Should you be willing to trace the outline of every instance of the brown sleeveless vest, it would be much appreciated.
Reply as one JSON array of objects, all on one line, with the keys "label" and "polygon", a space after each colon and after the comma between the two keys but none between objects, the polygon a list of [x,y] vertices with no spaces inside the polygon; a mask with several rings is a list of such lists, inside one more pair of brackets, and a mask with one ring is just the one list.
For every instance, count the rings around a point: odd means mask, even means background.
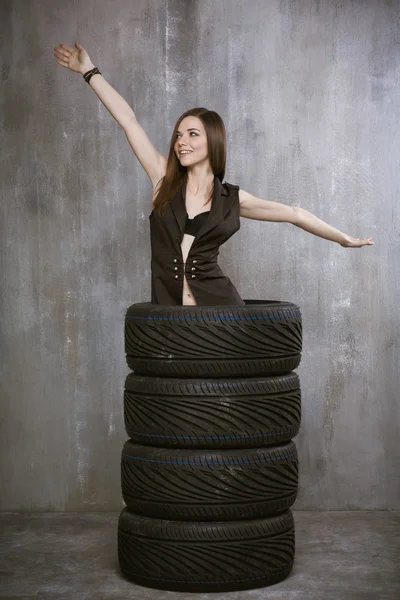
[{"label": "brown sleeveless vest", "polygon": [[229,278],[225,276],[217,263],[219,247],[229,239],[240,227],[239,186],[221,182],[218,177],[214,175],[214,189],[210,213],[195,237],[184,265],[180,244],[183,237],[187,217],[185,204],[186,186],[185,180],[166,208],[162,217],[153,211],[148,218],[150,222],[152,279],[151,284],[151,303],[166,305],[182,305],[183,279],[184,273],[198,305],[212,306],[217,305],[245,305]]}]

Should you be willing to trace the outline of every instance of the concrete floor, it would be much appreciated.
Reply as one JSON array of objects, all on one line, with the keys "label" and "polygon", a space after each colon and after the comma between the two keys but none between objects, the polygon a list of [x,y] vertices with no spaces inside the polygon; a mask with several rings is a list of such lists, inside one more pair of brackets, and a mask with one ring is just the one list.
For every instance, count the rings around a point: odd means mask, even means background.
[{"label": "concrete floor", "polygon": [[135,585],[122,577],[119,571],[117,555],[117,526],[119,513],[58,513],[28,514],[0,513],[0,600],[52,599],[57,600],[117,600],[121,599],[160,600],[210,599],[229,600],[400,600],[400,512],[359,511],[355,512],[313,512],[293,511],[296,535],[296,554],[293,570],[287,579],[272,586],[241,592],[192,594],[156,590]]}]

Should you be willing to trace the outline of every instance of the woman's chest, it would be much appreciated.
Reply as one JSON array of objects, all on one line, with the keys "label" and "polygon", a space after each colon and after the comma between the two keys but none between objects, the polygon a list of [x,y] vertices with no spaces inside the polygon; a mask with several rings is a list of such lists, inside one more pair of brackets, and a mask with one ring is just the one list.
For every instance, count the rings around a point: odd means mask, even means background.
[{"label": "woman's chest", "polygon": [[182,254],[183,262],[186,262],[189,253],[195,239],[195,237],[191,235],[184,233],[180,246]]}]

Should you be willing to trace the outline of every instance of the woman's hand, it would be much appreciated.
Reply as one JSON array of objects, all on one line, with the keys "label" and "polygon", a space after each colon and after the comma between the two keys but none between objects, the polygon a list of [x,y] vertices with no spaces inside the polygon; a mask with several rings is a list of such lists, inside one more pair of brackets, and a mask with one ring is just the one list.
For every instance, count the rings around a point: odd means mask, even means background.
[{"label": "woman's hand", "polygon": [[374,242],[372,241],[372,237],[362,239],[360,238],[354,238],[349,236],[345,234],[343,241],[339,243],[343,247],[349,247],[356,248],[361,247],[365,245],[374,245]]},{"label": "woman's hand", "polygon": [[78,51],[72,47],[65,44],[60,44],[58,47],[54,48],[54,55],[58,58],[57,62],[61,65],[75,72],[83,74],[94,67],[87,52],[83,46],[76,42],[75,45]]}]

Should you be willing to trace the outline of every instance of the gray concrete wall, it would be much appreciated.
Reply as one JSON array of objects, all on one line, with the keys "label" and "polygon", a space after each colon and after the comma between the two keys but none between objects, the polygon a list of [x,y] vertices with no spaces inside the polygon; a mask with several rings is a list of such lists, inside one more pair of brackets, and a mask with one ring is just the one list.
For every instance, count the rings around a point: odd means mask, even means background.
[{"label": "gray concrete wall", "polygon": [[262,198],[302,206],[335,227],[355,237],[373,236],[376,246],[348,250],[289,224],[242,220],[241,230],[222,248],[220,264],[244,298],[289,300],[301,306],[303,318],[303,353],[300,368],[303,404],[302,428],[296,440],[300,456],[299,496],[294,509],[314,510],[399,509],[399,314],[400,6],[398,2],[370,1],[257,0],[235,1],[144,0],[107,2],[2,1],[0,15],[3,38],[1,104],[1,365],[0,509],[18,511],[72,511],[117,510],[123,506],[120,488],[120,452],[127,437],[123,424],[123,386],[128,371],[124,353],[124,316],[129,304],[150,299],[149,228],[151,185],[120,128],[82,77],[57,65],[52,49],[60,43],[82,43],[109,83],[129,102],[157,148],[166,154],[172,129],[179,115],[192,106],[206,106],[222,115],[228,132],[228,166],[225,179]]}]

